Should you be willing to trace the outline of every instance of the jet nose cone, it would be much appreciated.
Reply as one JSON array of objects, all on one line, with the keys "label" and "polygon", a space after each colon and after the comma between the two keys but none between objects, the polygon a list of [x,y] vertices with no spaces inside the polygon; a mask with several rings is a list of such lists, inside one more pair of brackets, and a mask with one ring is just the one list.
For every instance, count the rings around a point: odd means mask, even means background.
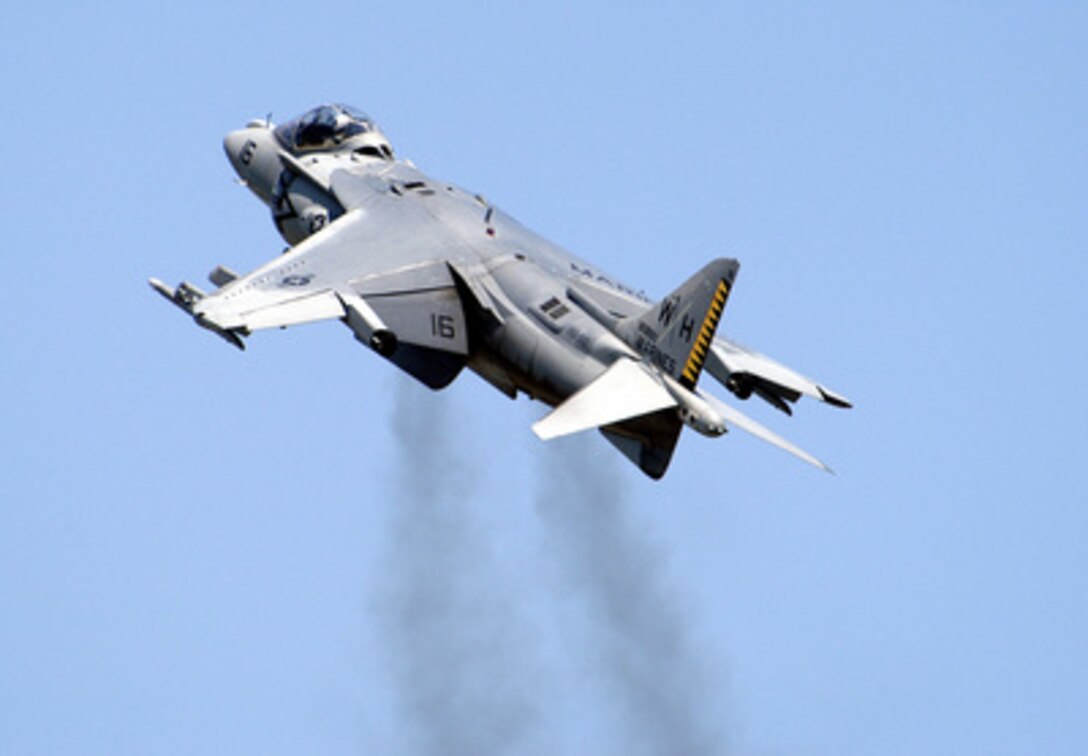
[{"label": "jet nose cone", "polygon": [[223,144],[224,150],[238,178],[266,203],[271,200],[274,186],[283,170],[276,141],[272,131],[265,123],[258,126],[251,126],[231,132],[224,137]]},{"label": "jet nose cone", "polygon": [[224,150],[235,171],[241,176],[246,170],[246,166],[251,158],[248,161],[246,157],[248,139],[247,130],[238,130],[227,134],[223,141]]}]

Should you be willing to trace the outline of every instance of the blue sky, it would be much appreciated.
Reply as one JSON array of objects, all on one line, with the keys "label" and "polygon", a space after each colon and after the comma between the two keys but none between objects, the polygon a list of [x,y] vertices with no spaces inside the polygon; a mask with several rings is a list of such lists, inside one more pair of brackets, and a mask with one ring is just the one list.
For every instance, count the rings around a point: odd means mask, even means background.
[{"label": "blue sky", "polygon": [[[1088,144],[1088,12],[1078,3],[755,4],[553,3],[527,10],[491,4],[252,4],[160,8],[131,3],[14,5],[1,10],[7,289],[0,311],[0,491],[0,751],[7,753],[650,753],[688,751],[744,754],[1083,753],[1088,746],[1088,620],[1083,410]],[[262,207],[233,181],[220,139],[252,117],[287,118],[328,99],[360,105],[422,170],[482,193],[531,227],[654,296],[664,294],[713,256],[736,256],[743,265],[721,329],[847,394],[857,406],[849,413],[807,403],[791,420],[749,403],[744,409],[832,464],[832,478],[736,432],[716,441],[686,435],[665,481],[650,483],[594,435],[544,446],[528,430],[542,406],[506,399],[469,374],[436,396],[408,382],[333,323],[257,335],[244,355],[189,324],[145,287],[146,277],[198,280],[217,263],[248,271],[282,248]]]}]

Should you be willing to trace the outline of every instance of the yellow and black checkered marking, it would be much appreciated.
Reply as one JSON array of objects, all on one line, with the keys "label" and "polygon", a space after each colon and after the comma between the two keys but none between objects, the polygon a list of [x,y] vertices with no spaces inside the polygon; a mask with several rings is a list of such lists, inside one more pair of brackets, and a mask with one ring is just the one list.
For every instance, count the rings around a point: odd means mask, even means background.
[{"label": "yellow and black checkered marking", "polygon": [[687,388],[693,388],[705,362],[706,356],[724,308],[729,292],[729,285],[723,278],[719,283],[694,344],[681,374],[680,382]]}]

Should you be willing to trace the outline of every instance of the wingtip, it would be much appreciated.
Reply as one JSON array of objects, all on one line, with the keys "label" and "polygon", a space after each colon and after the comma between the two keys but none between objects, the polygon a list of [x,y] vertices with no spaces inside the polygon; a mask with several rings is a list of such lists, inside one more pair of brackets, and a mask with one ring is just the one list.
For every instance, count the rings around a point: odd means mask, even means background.
[{"label": "wingtip", "polygon": [[546,430],[542,430],[540,426],[543,424],[543,420],[535,423],[531,426],[531,430],[538,439],[542,441],[549,441],[553,436],[549,434]]},{"label": "wingtip", "polygon": [[822,386],[816,386],[819,392],[823,401],[834,406],[848,409],[853,407],[852,403],[844,397],[838,395]]},{"label": "wingtip", "polygon": [[812,455],[805,452],[804,456],[798,455],[802,460],[807,462],[813,466],[833,476],[836,475],[835,471],[829,466],[821,460]]}]

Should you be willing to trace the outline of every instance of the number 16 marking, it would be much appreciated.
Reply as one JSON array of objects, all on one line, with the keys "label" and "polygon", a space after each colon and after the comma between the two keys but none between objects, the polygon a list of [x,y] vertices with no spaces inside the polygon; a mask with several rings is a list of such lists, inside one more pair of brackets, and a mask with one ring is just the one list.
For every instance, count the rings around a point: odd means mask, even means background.
[{"label": "number 16 marking", "polygon": [[455,338],[455,328],[454,317],[447,315],[440,315],[432,313],[430,317],[432,335],[445,339],[451,339]]}]

